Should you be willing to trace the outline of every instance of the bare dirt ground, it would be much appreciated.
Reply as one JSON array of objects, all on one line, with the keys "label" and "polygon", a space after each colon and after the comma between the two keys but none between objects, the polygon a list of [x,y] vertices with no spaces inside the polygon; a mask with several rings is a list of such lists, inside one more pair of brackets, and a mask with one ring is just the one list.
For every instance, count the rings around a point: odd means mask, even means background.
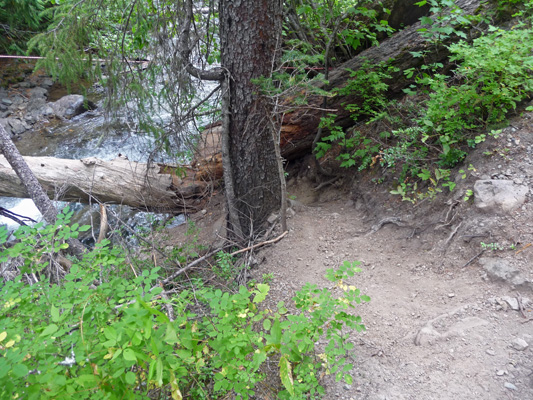
[{"label": "bare dirt ground", "polygon": [[[355,366],[352,385],[334,382],[333,377],[325,377],[326,399],[418,400],[533,399],[533,302],[533,245],[533,207],[531,190],[533,179],[533,116],[527,114],[512,121],[497,140],[489,139],[469,156],[465,164],[474,166],[465,179],[458,178],[456,188],[452,193],[444,192],[432,201],[424,201],[414,206],[389,194],[390,186],[372,184],[371,178],[380,172],[347,175],[339,184],[315,192],[311,169],[303,165],[293,169],[288,190],[296,199],[288,221],[289,234],[276,244],[256,253],[259,265],[251,271],[252,278],[261,281],[264,274],[273,274],[269,301],[274,304],[281,300],[290,303],[295,292],[308,282],[327,287],[333,285],[323,278],[327,269],[337,267],[345,260],[362,262],[362,271],[350,281],[373,299],[357,308],[368,330],[362,334],[353,332],[350,339],[354,344]],[[479,199],[464,201],[464,192],[481,179],[507,180],[527,191],[524,202],[508,212],[496,207],[488,211],[480,209]],[[200,227],[214,224],[208,213],[196,219]],[[483,248],[482,242],[488,244],[493,248]],[[224,225],[219,218],[217,227]]]},{"label": "bare dirt ground", "polygon": [[[302,202],[289,222],[289,235],[274,246],[262,251],[259,256],[263,260],[253,274],[260,281],[262,274],[273,273],[271,287],[272,301],[289,300],[305,281],[327,286],[331,284],[323,278],[326,269],[338,266],[345,260],[362,262],[362,270],[351,282],[373,299],[357,308],[368,329],[364,334],[353,333],[351,339],[355,344],[354,384],[350,386],[327,379],[327,399],[515,399],[533,399],[533,304],[526,298],[533,298],[533,248],[529,246],[533,240],[533,210],[531,187],[533,175],[533,121],[530,114],[512,121],[498,140],[490,139],[468,157],[465,165],[472,163],[477,170],[464,180],[460,179],[453,194],[444,193],[435,200],[412,206],[390,196],[386,187],[374,186],[364,177],[352,184],[351,190],[330,188],[320,193],[314,192],[306,175],[292,179],[289,192]],[[478,179],[512,180],[516,185],[527,185],[529,191],[525,203],[512,212],[483,212],[471,201],[465,202],[462,195]],[[482,264],[485,260],[500,262],[509,273],[499,278]],[[503,250],[484,250],[480,242],[497,244]]]}]

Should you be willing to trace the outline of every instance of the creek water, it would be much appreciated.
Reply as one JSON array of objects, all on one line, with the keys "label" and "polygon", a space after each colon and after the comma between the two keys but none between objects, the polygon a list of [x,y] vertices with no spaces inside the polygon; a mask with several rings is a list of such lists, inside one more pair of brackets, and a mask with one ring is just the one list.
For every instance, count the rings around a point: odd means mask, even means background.
[{"label": "creek water", "polygon": [[[50,156],[59,158],[78,159],[89,157],[95,157],[105,160],[111,160],[121,155],[133,161],[146,162],[152,150],[155,146],[155,140],[148,135],[134,133],[127,124],[116,121],[110,122],[104,117],[103,112],[98,110],[85,113],[66,122],[38,131],[30,131],[24,134],[16,143],[17,147],[24,156]],[[158,214],[137,211],[125,206],[111,206],[111,214],[125,222],[132,228],[145,227],[158,220],[167,220],[171,217],[167,214]],[[0,198],[0,206],[5,208],[17,214],[32,218],[37,221],[41,220],[41,215],[31,199]],[[96,204],[92,206],[77,204],[69,204],[70,208],[75,210],[75,219],[81,224],[91,224],[98,228],[99,217],[96,215],[99,209]],[[9,231],[18,228],[18,224],[9,218],[0,217],[0,225],[6,225]],[[162,154],[151,157],[155,161],[173,161]],[[179,224],[184,222],[184,217],[180,216],[173,219],[172,224]],[[58,208],[63,208],[67,203],[57,202]]]}]

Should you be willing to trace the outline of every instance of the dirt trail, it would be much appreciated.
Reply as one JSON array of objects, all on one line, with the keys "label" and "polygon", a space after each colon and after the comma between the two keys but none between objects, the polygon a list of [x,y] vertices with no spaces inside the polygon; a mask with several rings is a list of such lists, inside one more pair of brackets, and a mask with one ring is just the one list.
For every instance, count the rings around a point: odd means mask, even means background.
[{"label": "dirt trail", "polygon": [[[511,347],[514,339],[523,338],[531,344],[533,340],[533,322],[525,323],[520,313],[502,307],[494,298],[513,294],[512,290],[501,285],[482,281],[478,266],[462,268],[460,263],[442,270],[440,258],[430,251],[424,250],[419,238],[405,239],[412,231],[389,224],[369,236],[356,233],[369,228],[363,221],[364,215],[341,203],[336,202],[298,212],[290,221],[290,235],[276,246],[261,253],[265,260],[253,275],[260,280],[262,274],[273,273],[274,279],[271,284],[272,301],[288,300],[303,282],[331,285],[323,277],[326,269],[340,265],[345,260],[362,260],[362,272],[356,275],[353,280],[363,293],[371,296],[372,302],[360,306],[358,310],[367,326],[367,332],[363,334],[354,333],[352,339],[355,344],[356,366],[353,385],[336,384],[329,380],[327,398],[360,399],[533,399],[533,359],[530,348],[520,352]],[[505,388],[505,383],[511,383],[516,390]]]},{"label": "dirt trail", "polygon": [[[291,166],[288,193],[297,199],[289,213],[289,234],[276,244],[258,251],[254,256],[258,263],[250,272],[250,278],[260,281],[272,274],[271,289],[266,306],[272,308],[281,300],[289,304],[295,292],[307,282],[331,288],[324,276],[327,269],[337,267],[344,261],[362,261],[362,271],[350,281],[373,300],[356,308],[367,327],[367,332],[351,334],[356,359],[353,385],[337,384],[331,376],[325,377],[326,399],[413,400],[533,400],[533,301],[533,235],[533,113],[526,113],[510,121],[498,139],[491,138],[479,145],[453,173],[457,186],[451,193],[446,189],[432,201],[426,200],[413,205],[389,194],[394,181],[373,184],[373,179],[385,176],[378,168],[362,173],[348,171],[344,179],[317,191],[311,163]],[[220,241],[224,223],[221,207],[222,201],[219,197],[207,210],[192,217],[202,232],[201,242]],[[463,200],[468,190],[475,191],[475,199]],[[276,399],[275,395],[262,393],[257,399]],[[458,170],[473,165],[464,176]],[[517,192],[502,202],[499,196],[512,194]],[[491,199],[501,202],[487,207]],[[505,184],[502,192],[498,192],[498,184]],[[490,189],[484,195],[476,189]]]},{"label": "dirt trail", "polygon": [[[533,302],[528,302],[533,296],[533,272],[533,232],[533,208],[532,204],[533,156],[531,115],[511,123],[498,140],[489,140],[469,157],[466,164],[473,163],[477,169],[468,178],[458,183],[455,194],[443,194],[433,201],[414,207],[394,199],[381,186],[377,189],[362,181],[354,184],[351,191],[332,188],[318,194],[313,191],[308,178],[295,178],[288,190],[302,202],[289,220],[289,235],[277,244],[259,253],[260,266],[252,271],[253,278],[261,281],[263,274],[273,274],[270,301],[274,304],[281,300],[289,302],[294,292],[307,282],[331,286],[323,277],[326,269],[338,266],[345,260],[362,262],[362,271],[351,281],[373,300],[357,308],[368,330],[363,334],[353,333],[350,338],[355,344],[356,367],[353,372],[354,382],[351,386],[326,378],[327,399],[415,400],[533,399]],[[463,193],[479,179],[513,180],[529,189],[526,202],[513,212],[497,213],[482,212],[471,202],[463,202]],[[492,279],[492,274],[481,261],[502,262],[511,272],[500,281]],[[483,248],[481,242],[497,244],[501,250],[486,250],[477,258]],[[511,309],[519,299],[524,307],[522,311]],[[516,273],[527,280],[521,283],[515,280]],[[495,155],[503,148],[507,149],[504,155]],[[487,151],[494,154],[490,157],[482,154]]]}]

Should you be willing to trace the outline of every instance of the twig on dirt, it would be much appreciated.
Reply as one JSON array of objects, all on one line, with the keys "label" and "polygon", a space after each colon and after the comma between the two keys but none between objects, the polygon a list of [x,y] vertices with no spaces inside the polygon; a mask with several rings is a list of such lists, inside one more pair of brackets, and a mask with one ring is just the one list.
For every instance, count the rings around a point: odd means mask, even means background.
[{"label": "twig on dirt", "polygon": [[262,242],[253,245],[237,251],[230,253],[230,256],[233,256],[265,245],[274,243],[280,240],[289,233],[286,231],[276,238]]},{"label": "twig on dirt", "polygon": [[527,244],[523,247],[515,252],[515,256],[516,255],[523,251],[532,245],[532,243],[529,243]]},{"label": "twig on dirt", "polygon": [[411,233],[407,238],[408,240],[412,239],[415,235],[417,231],[417,230],[416,226]]},{"label": "twig on dirt", "polygon": [[520,313],[521,313],[524,318],[528,318],[525,312],[525,308],[523,304],[523,300],[521,295],[517,291],[517,293],[516,297],[519,308]]},{"label": "twig on dirt", "polygon": [[161,284],[165,285],[177,277],[193,267],[198,264],[212,256],[223,249],[220,248],[218,249],[213,251],[193,261],[184,267],[173,273],[168,277],[161,281]]},{"label": "twig on dirt", "polygon": [[449,244],[449,243],[455,235],[461,226],[463,222],[464,221],[461,221],[450,234],[446,241],[444,245],[444,246],[446,249]]},{"label": "twig on dirt", "polygon": [[317,186],[312,190],[317,191],[326,186],[330,185],[334,183],[339,179],[341,178],[340,174],[339,176],[336,176],[331,179],[327,181],[323,182]]},{"label": "twig on dirt", "polygon": [[522,324],[526,324],[525,323],[533,321],[533,317],[530,317],[530,318],[521,322]]},{"label": "twig on dirt", "polygon": [[466,263],[461,267],[464,268],[471,264],[474,261],[479,257],[485,252],[485,249],[484,249],[479,253],[473,257]]},{"label": "twig on dirt", "polygon": [[451,222],[457,213],[457,211],[454,215],[451,220],[449,220],[449,216],[450,214],[457,204],[459,204],[459,201],[455,200],[457,201],[455,201],[451,203],[445,218],[444,221],[441,222],[445,223],[447,221]]},{"label": "twig on dirt", "polygon": [[451,225],[453,222],[458,213],[459,212],[456,212],[449,221],[450,222],[445,222],[439,225],[437,225],[434,229],[434,230],[438,230],[447,226]]},{"label": "twig on dirt", "polygon": [[491,235],[486,234],[473,234],[471,235],[463,235],[461,236],[465,238],[469,238],[472,239],[470,238],[487,237]]},{"label": "twig on dirt", "polygon": [[368,236],[376,232],[380,229],[386,224],[390,224],[388,223],[394,224],[400,227],[408,227],[408,225],[407,225],[402,222],[400,217],[386,217],[376,224],[372,226],[371,230],[365,235]]},{"label": "twig on dirt", "polygon": [[[160,282],[161,285],[165,285],[180,275],[184,273],[193,267],[204,261],[220,251],[224,248],[219,248],[193,261],[184,267],[176,271],[166,278]],[[286,231],[274,239],[262,242],[234,252],[229,254],[232,256],[245,252],[252,249],[276,242],[283,238],[289,231]]]},{"label": "twig on dirt", "polygon": [[445,220],[438,221],[442,224],[441,225],[437,225],[433,230],[437,230],[447,226],[451,225],[455,218],[458,214],[457,210],[451,218],[450,219],[450,215],[454,209],[457,204],[459,204],[459,201],[455,200],[457,201],[451,202],[451,203],[449,208],[444,219]]},{"label": "twig on dirt", "polygon": [[[167,314],[169,319],[171,322],[175,320],[175,314],[172,306],[168,301],[169,301],[169,297],[164,291],[160,293],[160,294],[163,299],[167,301],[167,302],[163,303],[164,308],[167,310]],[[164,289],[163,285],[164,284],[160,283],[160,286]]]}]

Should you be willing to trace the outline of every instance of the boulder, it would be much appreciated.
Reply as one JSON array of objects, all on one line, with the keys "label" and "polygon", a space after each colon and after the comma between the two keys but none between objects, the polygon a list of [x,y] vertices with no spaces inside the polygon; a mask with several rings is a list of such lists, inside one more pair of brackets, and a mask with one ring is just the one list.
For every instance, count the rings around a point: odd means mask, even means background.
[{"label": "boulder", "polygon": [[488,212],[499,213],[509,213],[519,208],[525,202],[528,191],[528,187],[523,185],[516,185],[512,180],[477,180],[474,185],[475,206],[480,209]]},{"label": "boulder", "polygon": [[26,121],[37,122],[49,117],[53,115],[54,111],[50,105],[46,101],[44,98],[31,98],[29,102],[28,102],[26,115],[25,117]]},{"label": "boulder", "polygon": [[69,119],[83,113],[83,112],[94,109],[96,108],[95,104],[87,100],[81,95],[67,95],[56,101],[57,102],[50,103],[50,105],[53,110],[55,115],[60,118],[64,118]]},{"label": "boulder", "polygon": [[7,120],[9,124],[11,127],[11,133],[14,135],[18,135],[24,132],[30,128],[25,122],[17,118],[12,118]]},{"label": "boulder", "polygon": [[44,88],[40,87],[37,87],[30,89],[29,94],[31,99],[32,98],[46,98],[48,95],[48,90]]}]

